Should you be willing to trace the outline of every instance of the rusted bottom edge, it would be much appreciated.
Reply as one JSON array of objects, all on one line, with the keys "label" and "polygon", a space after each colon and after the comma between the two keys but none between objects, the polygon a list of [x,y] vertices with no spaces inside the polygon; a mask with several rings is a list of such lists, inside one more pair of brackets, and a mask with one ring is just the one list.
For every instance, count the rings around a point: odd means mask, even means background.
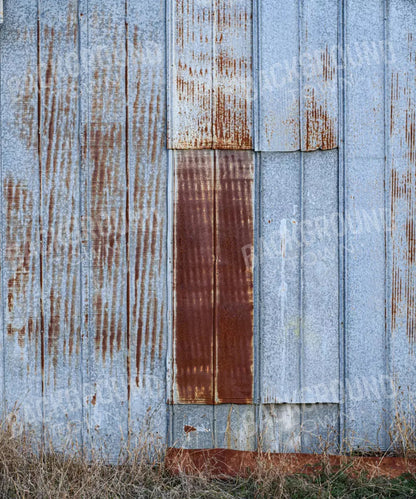
[{"label": "rusted bottom edge", "polygon": [[344,469],[351,475],[357,475],[363,472],[367,473],[369,477],[385,476],[390,478],[394,478],[407,473],[416,473],[416,459],[396,457],[369,457],[313,454],[291,453],[264,453],[223,449],[195,449],[169,448],[166,455],[166,465],[169,471],[175,474],[182,473],[192,474],[197,473],[203,473],[213,477],[228,476],[228,477],[239,476],[246,477],[255,472],[271,466],[279,473],[283,475],[301,474],[318,475],[324,470],[328,471],[328,467],[334,472],[340,469]]}]

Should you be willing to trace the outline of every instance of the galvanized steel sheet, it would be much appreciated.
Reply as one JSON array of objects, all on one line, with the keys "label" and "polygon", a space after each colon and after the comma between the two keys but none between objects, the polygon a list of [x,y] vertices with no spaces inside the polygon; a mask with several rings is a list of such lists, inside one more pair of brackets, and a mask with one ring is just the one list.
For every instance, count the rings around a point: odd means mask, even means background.
[{"label": "galvanized steel sheet", "polygon": [[299,2],[228,0],[117,1],[79,0],[6,0],[0,35],[1,276],[2,332],[0,371],[2,406],[9,417],[17,410],[15,425],[26,424],[38,435],[50,436],[58,448],[70,439],[88,451],[106,447],[115,458],[123,442],[135,443],[144,429],[168,444],[190,448],[226,447],[240,450],[313,451],[334,429],[333,448],[347,437],[354,447],[389,446],[388,430],[399,397],[412,401],[416,381],[415,352],[415,212],[416,5],[406,0],[307,0]]}]

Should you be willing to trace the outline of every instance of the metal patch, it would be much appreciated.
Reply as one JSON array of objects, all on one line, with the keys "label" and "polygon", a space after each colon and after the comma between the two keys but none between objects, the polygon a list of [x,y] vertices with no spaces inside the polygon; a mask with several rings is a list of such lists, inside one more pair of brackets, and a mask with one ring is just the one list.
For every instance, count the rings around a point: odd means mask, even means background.
[{"label": "metal patch", "polygon": [[175,387],[173,401],[184,403],[248,403],[252,400],[253,380],[253,288],[252,260],[245,255],[251,253],[253,242],[253,189],[254,167],[252,152],[226,152],[190,151],[175,153],[174,275],[174,357]]},{"label": "metal patch", "polygon": [[211,3],[198,0],[175,0],[172,7],[171,18],[170,76],[168,138],[168,147],[172,149],[252,149],[252,107],[251,103],[252,81],[252,3],[248,0],[216,0]]}]

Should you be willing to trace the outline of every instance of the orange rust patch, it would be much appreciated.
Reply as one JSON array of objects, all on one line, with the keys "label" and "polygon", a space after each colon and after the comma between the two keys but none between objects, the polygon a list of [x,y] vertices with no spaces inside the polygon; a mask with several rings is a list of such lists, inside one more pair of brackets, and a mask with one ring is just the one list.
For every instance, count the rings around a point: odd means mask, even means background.
[{"label": "orange rust patch", "polygon": [[253,235],[253,207],[252,200],[254,171],[253,156],[251,152],[237,151],[219,152],[216,179],[216,297],[215,304],[216,364],[216,401],[220,403],[251,403],[253,394],[253,274],[251,259],[246,256],[251,253],[254,244]]},{"label": "orange rust patch", "polygon": [[381,476],[393,478],[398,477],[406,473],[416,473],[416,459],[389,457],[351,457],[334,455],[300,454],[280,454],[240,451],[225,449],[217,449],[193,450],[173,448],[169,448],[166,455],[166,466],[172,473],[187,473],[191,474],[204,472],[213,477],[230,476],[239,476],[246,477],[259,468],[263,470],[269,467],[284,475],[305,474],[317,476],[329,467],[335,472],[342,467],[352,477],[364,472],[371,478]]},{"label": "orange rust patch", "polygon": [[306,132],[306,140],[305,151],[312,151],[317,149],[328,150],[337,147],[337,140],[336,135],[335,122],[328,114],[325,102],[318,104],[315,97],[315,89],[309,89],[306,95],[305,104]]},{"label": "orange rust patch", "polygon": [[214,204],[212,155],[204,151],[176,152],[175,172],[177,189],[175,195],[174,248],[174,278],[175,308],[174,315],[175,375],[179,401],[185,403],[214,403],[213,377],[213,311],[214,269],[213,265],[214,245]]},{"label": "orange rust patch", "polygon": [[332,149],[338,147],[337,130],[337,109],[332,109],[330,103],[331,99],[331,95],[334,91],[334,83],[331,83],[336,80],[336,66],[333,62],[327,46],[324,52],[322,52],[321,57],[322,68],[315,86],[313,84],[306,87],[304,99],[304,110],[305,126],[302,150],[307,151],[311,151],[319,149],[324,150]]},{"label": "orange rust patch", "polygon": [[187,425],[184,426],[184,431],[185,433],[189,433],[197,431],[197,429],[195,427]]}]

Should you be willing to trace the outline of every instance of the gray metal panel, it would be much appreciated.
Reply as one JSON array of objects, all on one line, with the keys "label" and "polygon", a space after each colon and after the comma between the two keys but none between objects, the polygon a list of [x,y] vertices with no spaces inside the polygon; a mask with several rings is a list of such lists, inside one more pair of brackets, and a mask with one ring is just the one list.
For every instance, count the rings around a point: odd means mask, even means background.
[{"label": "gray metal panel", "polygon": [[175,404],[170,407],[171,427],[171,433],[170,446],[181,447],[188,449],[207,448],[224,448],[250,451],[255,449],[257,444],[256,415],[255,405],[238,405],[224,404],[215,406],[211,405],[201,405],[189,404],[185,405]]},{"label": "gray metal panel", "polygon": [[37,98],[37,1],[18,0],[6,9],[5,23],[0,30],[1,114],[2,208],[2,305],[3,339],[1,360],[5,375],[4,392],[6,414],[17,411],[17,421],[27,423],[39,437],[42,430],[43,407],[42,392],[42,344],[40,300],[40,272],[39,201],[40,197],[39,174]]},{"label": "gray metal panel", "polygon": [[262,153],[259,170],[261,175],[260,200],[261,205],[260,236],[262,247],[260,253],[260,329],[262,350],[260,386],[264,403],[286,402],[295,403],[338,402],[339,359],[338,312],[338,271],[337,202],[338,157],[335,151],[310,153]]},{"label": "gray metal panel", "polygon": [[300,385],[299,372],[300,332],[300,289],[299,285],[300,253],[299,237],[301,188],[299,171],[300,153],[271,153],[260,155],[259,165],[260,185],[259,202],[261,206],[259,262],[260,323],[261,359],[260,391],[263,402],[296,402],[295,394],[299,392]]},{"label": "gray metal panel", "polygon": [[43,0],[39,13],[39,95],[41,111],[39,131],[41,144],[40,152],[42,245],[41,249],[42,277],[42,319],[44,326],[45,357],[44,402],[44,422],[48,437],[57,445],[63,445],[70,440],[81,442],[81,431],[83,411],[82,402],[82,371],[80,362],[83,357],[81,338],[80,287],[80,242],[79,223],[80,219],[79,168],[79,115],[78,54],[79,50],[77,2]]},{"label": "gray metal panel", "polygon": [[339,301],[338,290],[338,150],[302,154],[303,162],[302,198],[300,202],[303,206],[303,218],[302,222],[303,236],[302,256],[300,274],[301,279],[302,305],[300,326],[301,340],[301,376],[304,393],[301,402],[339,402],[338,384],[339,376],[339,339],[338,316]]},{"label": "gray metal panel", "polygon": [[262,422],[263,430],[260,436],[261,449],[265,452],[304,452],[308,453],[317,452],[334,452],[338,445],[338,428],[339,408],[337,404],[263,404],[262,409]]},{"label": "gray metal panel", "polygon": [[166,271],[167,267],[166,240],[166,201],[167,181],[166,114],[165,21],[165,1],[149,0],[145,2],[128,2],[127,20],[128,26],[128,162],[129,171],[128,184],[129,208],[128,258],[129,272],[129,360],[128,371],[130,387],[130,418],[129,427],[132,444],[139,433],[147,432],[147,441],[160,439],[164,443],[167,437],[166,374],[167,323],[166,316]]},{"label": "gray metal panel", "polygon": [[84,113],[82,131],[83,141],[83,156],[87,178],[80,181],[88,183],[83,201],[86,206],[87,227],[82,239],[87,246],[86,253],[89,273],[83,295],[88,302],[88,328],[87,371],[83,374],[87,382],[86,397],[89,435],[84,438],[95,451],[102,450],[114,456],[118,455],[121,442],[127,438],[128,412],[127,367],[126,359],[127,343],[126,287],[127,271],[126,237],[127,217],[126,192],[127,176],[126,161],[127,147],[126,134],[125,65],[126,61],[125,16],[125,1],[107,2],[90,0],[81,6],[81,13],[89,20],[82,38],[82,66],[88,66],[85,76],[87,82],[84,88],[82,107]]},{"label": "gray metal panel", "polygon": [[334,0],[307,0],[303,2],[291,2],[267,0],[259,0],[258,71],[258,95],[256,101],[258,118],[255,149],[259,151],[274,151],[278,152],[299,150],[310,151],[317,149],[331,149],[337,147],[338,141],[337,31],[338,21],[338,2]]},{"label": "gray metal panel", "polygon": [[[345,233],[344,242],[345,268],[345,420],[346,437],[355,445],[386,444],[379,433],[383,422],[385,403],[383,391],[385,369],[385,307],[384,159],[385,149],[384,136],[384,52],[383,1],[375,0],[364,3],[350,0],[346,3],[345,22],[346,69],[345,74]],[[377,394],[377,383],[382,392]]]},{"label": "gray metal panel", "polygon": [[405,408],[414,415],[416,371],[415,352],[416,330],[416,263],[415,259],[416,247],[416,227],[415,222],[416,200],[415,182],[416,168],[416,62],[416,2],[393,0],[388,3],[387,30],[389,45],[389,63],[386,80],[388,86],[387,96],[391,99],[386,102],[389,113],[390,123],[386,123],[387,134],[390,130],[387,164],[386,194],[391,217],[391,232],[388,239],[388,274],[390,285],[388,300],[391,374],[393,378],[397,397],[392,403],[392,411],[399,409],[398,404],[402,402],[401,412]]}]

